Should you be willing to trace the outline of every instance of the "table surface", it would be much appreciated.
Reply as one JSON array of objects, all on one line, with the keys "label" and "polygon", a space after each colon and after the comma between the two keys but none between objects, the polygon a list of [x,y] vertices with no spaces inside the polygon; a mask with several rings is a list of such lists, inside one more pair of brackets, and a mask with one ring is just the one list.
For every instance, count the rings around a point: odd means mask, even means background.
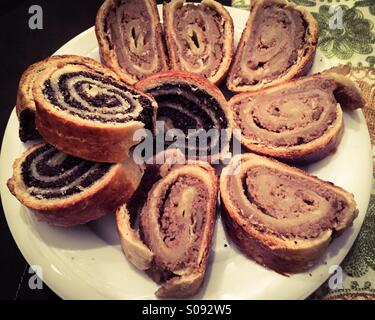
[{"label": "table surface", "polygon": [[[2,137],[10,114],[15,104],[16,95],[19,79],[22,73],[29,65],[50,55],[69,40],[94,24],[96,13],[103,1],[99,0],[56,0],[52,1],[2,0],[0,16],[0,42],[2,46],[3,71],[0,75],[1,82],[0,99],[2,105],[0,120],[0,136]],[[333,32],[322,28],[325,45],[320,44],[320,48],[326,56],[338,62],[352,64],[357,67],[372,67],[375,62],[375,27],[375,0],[364,0],[356,2],[356,9],[346,14],[347,9],[353,6],[354,0],[290,0],[304,6],[311,11],[317,13],[316,17],[321,25],[325,25],[326,10],[329,6],[343,5],[344,15],[345,33]],[[0,291],[0,299],[28,299],[32,300],[47,299],[60,299],[44,284],[43,289],[31,290],[29,286],[30,275],[28,265],[14,242],[7,225],[2,208],[0,207],[0,273],[2,277],[2,285]],[[363,254],[363,243],[370,241],[373,249],[375,245],[374,235],[369,239],[364,237],[362,233],[356,243],[355,247],[346,263],[346,270],[357,270],[353,263],[358,261],[358,257],[352,256]],[[40,5],[43,10],[43,30],[32,30],[27,26],[30,15],[28,11],[31,5]],[[372,77],[373,81],[370,88],[371,101],[369,107],[365,111],[368,121],[375,118],[375,112],[372,108],[375,97],[375,70],[366,69],[366,77]],[[356,278],[348,280],[348,287],[356,286],[368,293],[375,292],[369,281],[362,283]],[[368,226],[375,226],[375,196],[372,196],[373,209],[368,215],[366,224],[368,229],[367,233],[375,234],[375,230]],[[353,69],[351,76],[355,78],[364,89],[368,89],[369,82],[362,82],[363,69]],[[375,249],[372,256],[359,258],[365,261],[362,267],[373,272],[375,264],[374,259]],[[328,291],[325,284],[314,298],[328,298],[333,295]],[[247,9],[249,0],[233,0],[234,6]],[[231,5],[231,0],[219,1],[226,5]],[[371,121],[369,125],[371,132],[372,125],[375,121]],[[343,292],[338,291],[333,293],[337,296]]]}]

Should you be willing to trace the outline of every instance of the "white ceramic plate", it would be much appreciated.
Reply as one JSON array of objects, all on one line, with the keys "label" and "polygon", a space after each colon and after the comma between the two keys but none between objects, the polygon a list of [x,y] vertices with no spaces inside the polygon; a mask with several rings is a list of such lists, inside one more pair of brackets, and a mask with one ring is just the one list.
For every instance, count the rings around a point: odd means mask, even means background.
[{"label": "white ceramic plate", "polygon": [[[123,256],[116,231],[113,216],[108,216],[84,226],[67,229],[54,228],[37,221],[29,210],[24,207],[11,195],[6,186],[6,182],[12,173],[12,163],[27,147],[18,140],[18,122],[13,110],[6,130],[2,146],[0,162],[0,182],[2,203],[9,227],[19,248],[29,264],[41,266],[43,274],[43,281],[61,297],[67,299],[154,299],[157,285],[142,272],[137,271]],[[217,224],[213,242],[213,247],[204,287],[195,298],[214,299],[301,299],[305,298],[321,285],[329,276],[329,267],[340,263],[351,247],[361,227],[369,200],[372,171],[372,160],[369,136],[365,120],[360,110],[349,114],[344,112],[345,132],[337,152],[323,160],[306,168],[310,172],[334,183],[354,193],[360,212],[359,216],[355,221],[354,226],[332,242],[319,264],[308,272],[288,277],[283,276],[260,266],[243,256],[227,237],[219,220]],[[66,44],[56,52],[60,54],[77,54],[98,59],[98,51],[94,28],[90,28]],[[228,7],[235,24],[235,36],[237,44],[247,18],[248,12]],[[318,52],[313,67],[313,73],[330,67],[328,61]]]}]

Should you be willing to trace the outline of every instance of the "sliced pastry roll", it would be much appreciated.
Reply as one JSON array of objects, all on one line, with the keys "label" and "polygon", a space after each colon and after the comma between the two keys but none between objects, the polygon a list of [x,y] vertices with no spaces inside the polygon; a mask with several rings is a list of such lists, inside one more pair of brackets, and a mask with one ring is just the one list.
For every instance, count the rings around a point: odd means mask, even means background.
[{"label": "sliced pastry roll", "polygon": [[222,4],[212,0],[204,0],[200,3],[187,3],[183,0],[173,0],[168,3],[164,3],[163,12],[166,41],[171,65],[172,69],[197,73],[205,77],[213,83],[218,84],[225,76],[229,68],[232,59],[233,45],[233,36],[234,30],[232,18]]},{"label": "sliced pastry roll", "polygon": [[318,24],[314,17],[302,7],[292,5],[283,0],[252,0],[251,5],[251,11],[236,52],[235,57],[227,78],[227,86],[232,92],[253,91],[287,81],[297,76],[307,73],[311,67],[315,53],[318,37]]},{"label": "sliced pastry roll", "polygon": [[168,69],[168,62],[162,38],[162,32],[155,0],[106,0],[98,12],[96,19],[96,26],[95,30],[99,45],[99,51],[102,63],[115,71],[125,83],[133,84],[147,76]]},{"label": "sliced pastry roll", "polygon": [[223,171],[220,178],[220,192],[224,210],[223,215],[228,234],[246,255],[261,264],[282,273],[290,273],[301,272],[310,268],[322,254],[334,236],[341,234],[344,230],[351,226],[358,213],[353,195],[329,182],[325,182],[302,171],[271,159],[252,154],[243,154],[234,157],[229,164]]},{"label": "sliced pastry roll", "polygon": [[365,102],[362,97],[360,90],[353,82],[338,73],[330,72],[323,73],[307,77],[300,78],[290,82],[255,92],[247,92],[236,95],[229,102],[233,114],[235,126],[241,130],[238,137],[243,145],[253,152],[277,158],[288,162],[301,163],[307,163],[321,159],[336,149],[339,143],[343,129],[343,118],[341,106],[347,109],[352,110],[364,106]]},{"label": "sliced pastry roll", "polygon": [[94,71],[83,65],[67,65],[63,66],[49,66],[34,80],[33,92],[37,110],[36,117],[37,129],[46,141],[65,153],[88,160],[100,162],[120,162],[128,156],[128,151],[136,142],[133,138],[134,132],[145,127],[153,131],[156,112],[156,102],[150,97],[128,86],[117,80]]},{"label": "sliced pastry roll", "polygon": [[[171,71],[157,74],[156,74],[145,79],[136,84],[136,88],[154,97],[158,105],[157,120],[164,123],[164,131],[166,135],[165,142],[165,147],[169,147],[172,143],[187,155],[190,159],[195,158],[215,160],[225,155],[229,148],[229,143],[232,132],[232,116],[225,98],[218,88],[202,76],[191,73],[179,71]],[[174,130],[167,132],[171,129],[179,129],[185,140],[180,139],[178,134],[174,137],[168,135]],[[179,140],[183,142],[181,146]]]},{"label": "sliced pastry roll", "polygon": [[96,61],[90,58],[72,55],[60,55],[56,56],[53,56],[33,64],[25,70],[21,77],[18,89],[16,105],[16,110],[19,121],[19,138],[24,142],[40,138],[40,135],[35,125],[35,115],[36,109],[32,89],[36,77],[47,68],[53,65],[83,65],[99,73],[106,73],[107,76],[117,77],[116,74],[108,70],[104,69],[102,65]]},{"label": "sliced pastry roll", "polygon": [[24,205],[35,212],[40,219],[52,225],[65,227],[83,224],[113,212],[119,206],[127,201],[137,188],[144,171],[134,163],[130,158],[121,164],[96,163],[79,159],[63,153],[48,144],[38,144],[28,149],[13,165],[13,176],[8,181],[8,188],[17,199]]},{"label": "sliced pastry roll", "polygon": [[[145,270],[152,279],[161,285],[155,294],[159,297],[179,298],[192,296],[197,292],[203,283],[209,255],[214,227],[217,196],[217,180],[214,170],[208,163],[198,162],[184,165],[167,165],[167,168],[152,166],[147,168],[139,189],[127,205],[121,206],[116,213],[116,220],[123,250],[127,258],[140,270]],[[134,221],[139,213],[139,232],[134,226]]]}]

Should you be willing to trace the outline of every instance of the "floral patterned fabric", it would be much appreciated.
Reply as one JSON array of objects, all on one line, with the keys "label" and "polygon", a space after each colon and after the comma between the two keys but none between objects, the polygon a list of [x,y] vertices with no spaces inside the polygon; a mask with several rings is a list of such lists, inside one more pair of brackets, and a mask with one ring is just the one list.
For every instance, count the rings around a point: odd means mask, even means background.
[{"label": "floral patterned fabric", "polygon": [[[375,29],[375,0],[362,0],[358,1],[348,0],[289,0],[289,2],[303,6],[313,14],[319,23],[320,33],[318,49],[326,58],[331,60],[332,64],[347,64],[352,66],[348,77],[357,82],[362,91],[367,103],[363,110],[369,128],[372,144],[375,145],[375,67]],[[309,299],[327,299],[331,300],[346,299],[375,299],[375,172],[374,172],[372,193],[367,213],[361,230],[352,248],[341,265],[343,272],[343,282],[341,288],[330,290],[328,280]],[[249,9],[250,0],[232,0],[232,6],[247,10]],[[341,26],[332,28],[332,17],[336,13],[340,19]]]}]

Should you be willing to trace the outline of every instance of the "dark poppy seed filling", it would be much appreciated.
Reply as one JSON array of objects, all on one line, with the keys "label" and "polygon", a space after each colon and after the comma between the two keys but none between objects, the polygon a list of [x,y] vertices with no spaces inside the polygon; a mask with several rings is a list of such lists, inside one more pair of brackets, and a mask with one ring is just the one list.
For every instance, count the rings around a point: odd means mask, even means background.
[{"label": "dark poppy seed filling", "polygon": [[[46,69],[52,67],[59,68],[60,66],[77,67],[82,67],[91,72],[101,76],[105,76],[103,66],[94,60],[72,55],[64,55],[60,56],[52,56],[44,60],[37,62],[26,69],[23,74],[20,81],[17,97],[17,113],[20,123],[19,134],[21,141],[25,142],[29,140],[33,140],[41,138],[40,134],[36,127],[35,118],[36,107],[33,94],[33,87],[36,80]],[[109,75],[107,71],[107,76]]]},{"label": "dark poppy seed filling", "polygon": [[83,192],[87,188],[91,186],[106,175],[109,171],[112,165],[92,162],[83,160],[67,155],[48,145],[44,145],[28,155],[22,165],[22,179],[30,194],[35,197],[41,199],[53,199],[62,198]]},{"label": "dark poppy seed filling", "polygon": [[20,139],[23,143],[29,140],[39,139],[41,137],[35,126],[35,113],[29,109],[25,109],[20,113],[19,120],[20,124],[19,127],[19,133]]},{"label": "dark poppy seed filling", "polygon": [[106,123],[125,123],[131,121],[139,121],[144,122],[147,128],[152,129],[152,123],[153,109],[150,101],[133,90],[97,73],[92,73],[83,71],[77,72],[66,72],[57,70],[50,78],[44,82],[43,94],[48,98],[49,102],[59,109],[81,118]]},{"label": "dark poppy seed filling", "polygon": [[[169,83],[156,86],[150,89],[146,89],[146,93],[151,94],[156,100],[158,104],[158,108],[157,121],[165,121],[165,129],[179,129],[183,131],[186,137],[185,150],[192,154],[197,153],[202,154],[202,151],[208,155],[217,153],[221,145],[225,145],[228,140],[227,133],[221,130],[228,129],[228,121],[225,113],[217,100],[205,91],[191,84],[177,83]],[[189,129],[196,130],[204,130],[203,132],[209,133],[211,129],[218,129],[217,133],[208,134],[207,146],[204,150],[190,142],[198,140],[199,131],[195,133],[189,132]],[[166,141],[165,146],[166,148],[171,142]]]}]

